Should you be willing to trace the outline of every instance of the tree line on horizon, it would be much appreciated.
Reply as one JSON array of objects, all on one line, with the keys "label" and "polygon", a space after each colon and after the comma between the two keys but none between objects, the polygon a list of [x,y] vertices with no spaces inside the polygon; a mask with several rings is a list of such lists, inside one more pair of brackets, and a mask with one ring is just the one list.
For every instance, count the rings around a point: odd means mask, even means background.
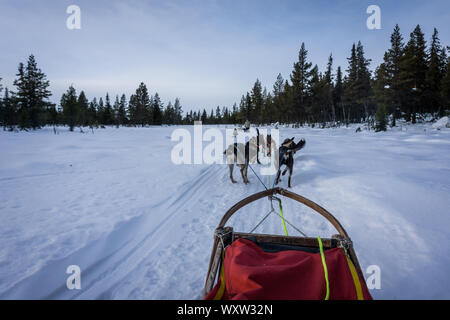
[{"label": "tree line on horizon", "polygon": [[[442,46],[435,27],[429,47],[418,24],[406,44],[397,24],[390,38],[391,47],[384,54],[383,61],[372,74],[369,68],[371,60],[366,58],[363,45],[359,42],[352,46],[345,75],[340,65],[333,73],[333,55],[329,56],[326,70],[322,73],[308,58],[308,52],[303,42],[289,79],[284,79],[279,73],[270,93],[257,79],[250,91],[242,96],[238,107],[236,103],[231,107],[218,107],[208,113],[206,109],[184,113],[179,99],[164,105],[157,92],[151,96],[145,84],[141,83],[129,99],[123,94],[112,102],[109,95],[88,101],[84,92],[77,93],[72,84],[62,96],[58,105],[49,102],[51,93],[48,89],[50,84],[45,75],[38,67],[34,56],[30,55],[26,66],[21,62],[13,84],[16,90],[11,91],[6,88],[0,102],[0,126],[13,131],[16,127],[22,130],[37,129],[47,125],[67,125],[72,132],[75,127],[130,126],[189,124],[199,120],[206,124],[238,124],[248,120],[257,125],[277,122],[327,126],[346,125],[350,123],[366,123],[377,130],[386,130],[389,117],[391,126],[396,126],[396,120],[401,118],[415,124],[417,115],[432,114],[436,117],[444,116],[450,108],[450,60],[448,55],[449,47]],[[0,81],[0,93],[4,90]]]}]

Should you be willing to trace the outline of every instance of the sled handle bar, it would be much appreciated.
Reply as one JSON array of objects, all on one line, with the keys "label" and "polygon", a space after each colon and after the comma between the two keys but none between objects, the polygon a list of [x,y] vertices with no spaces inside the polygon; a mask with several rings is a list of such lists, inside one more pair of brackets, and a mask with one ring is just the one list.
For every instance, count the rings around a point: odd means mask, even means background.
[{"label": "sled handle bar", "polygon": [[338,220],[330,213],[325,209],[319,205],[312,201],[304,197],[292,192],[282,188],[277,187],[275,188],[269,189],[252,195],[240,201],[231,207],[224,215],[219,223],[218,228],[224,227],[226,223],[231,217],[235,213],[240,209],[245,206],[261,198],[273,196],[277,194],[290,198],[307,206],[323,216],[325,218],[332,224],[341,236],[345,238],[349,238],[347,233]]}]

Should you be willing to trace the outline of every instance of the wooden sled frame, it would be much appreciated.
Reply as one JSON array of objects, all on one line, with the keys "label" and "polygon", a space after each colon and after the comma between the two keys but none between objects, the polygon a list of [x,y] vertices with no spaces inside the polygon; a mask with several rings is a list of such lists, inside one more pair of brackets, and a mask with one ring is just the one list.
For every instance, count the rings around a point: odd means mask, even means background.
[{"label": "wooden sled frame", "polygon": [[338,232],[338,235],[333,235],[331,239],[321,239],[324,250],[338,247],[342,247],[348,255],[360,276],[363,276],[352,242],[347,233],[338,220],[330,213],[325,209],[314,202],[293,192],[278,187],[254,194],[240,201],[233,206],[225,213],[216,229],[214,236],[214,241],[208,270],[203,293],[204,298],[212,289],[218,276],[218,272],[221,261],[224,248],[228,243],[232,243],[235,239],[242,238],[249,238],[259,243],[266,243],[295,246],[314,248],[319,248],[319,244],[317,238],[260,234],[233,232],[232,227],[225,227],[226,223],[234,213],[243,207],[261,198],[274,196],[278,194],[290,198],[303,204],[309,207],[327,219],[335,228]]}]

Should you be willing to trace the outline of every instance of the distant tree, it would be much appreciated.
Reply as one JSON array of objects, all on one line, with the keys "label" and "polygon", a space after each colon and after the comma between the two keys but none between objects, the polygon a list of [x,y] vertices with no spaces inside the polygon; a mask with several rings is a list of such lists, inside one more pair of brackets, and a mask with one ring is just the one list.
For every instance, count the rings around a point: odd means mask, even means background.
[{"label": "distant tree", "polygon": [[251,91],[251,99],[250,116],[250,120],[255,122],[258,123],[262,123],[262,115],[264,99],[262,93],[262,87],[261,82],[257,79]]},{"label": "distant tree", "polygon": [[81,91],[79,96],[78,98],[79,118],[79,124],[82,126],[88,126],[88,112],[89,104],[88,100],[85,95],[84,91]]},{"label": "distant tree", "polygon": [[104,120],[105,122],[105,107],[102,96],[101,98],[100,96],[97,108],[97,122],[102,125],[106,124],[105,123]]},{"label": "distant tree", "polygon": [[142,127],[146,125],[149,121],[153,121],[153,119],[148,119],[148,115],[150,114],[150,107],[151,107],[149,94],[146,85],[142,82],[141,82],[135,93],[130,97],[129,106],[130,118],[131,122],[135,125],[141,125]]},{"label": "distant tree", "polygon": [[343,120],[341,121],[345,121],[345,110],[343,106],[342,100],[343,90],[343,81],[341,68],[340,65],[337,69],[336,76],[336,81],[334,86],[333,95],[333,104],[336,108],[340,108],[342,111],[342,113],[339,112],[337,118]]},{"label": "distant tree", "polygon": [[126,125],[128,121],[127,116],[127,102],[125,94],[122,94],[121,98],[120,99],[119,106],[117,114],[117,118],[119,125]]},{"label": "distant tree", "polygon": [[445,52],[440,43],[438,36],[438,32],[436,28],[434,28],[434,32],[432,36],[431,44],[427,54],[428,68],[425,77],[425,90],[424,94],[426,103],[427,103],[425,111],[431,113],[435,112],[439,112],[441,102],[440,88],[441,90],[441,82],[445,74],[446,57]]},{"label": "distant tree", "polygon": [[395,27],[390,39],[391,47],[384,55],[383,77],[384,81],[383,93],[384,97],[380,97],[381,91],[378,97],[384,100],[388,110],[392,115],[392,126],[396,126],[396,120],[400,115],[400,111],[403,103],[402,98],[402,84],[400,76],[402,59],[404,54],[404,47],[403,38],[400,32],[398,24]]},{"label": "distant tree", "polygon": [[427,104],[424,98],[425,81],[427,70],[427,66],[426,43],[424,39],[424,36],[419,25],[417,25],[413,32],[410,35],[410,39],[405,47],[403,57],[401,62],[400,79],[402,83],[402,97],[404,104],[406,116],[406,120],[416,124],[416,113],[422,110],[422,106]]},{"label": "distant tree", "polygon": [[89,105],[87,113],[87,119],[89,127],[92,128],[95,126],[98,126],[98,120],[97,115],[98,105],[97,100],[94,96],[93,101],[89,103]]},{"label": "distant tree", "polygon": [[182,116],[183,112],[181,104],[179,98],[176,98],[174,103],[174,107],[175,121],[176,124],[181,124],[182,122]]},{"label": "distant tree", "polygon": [[105,108],[103,113],[102,124],[107,125],[112,125],[114,122],[114,115],[113,108],[110,101],[109,93],[106,93],[105,102]]},{"label": "distant tree", "polygon": [[450,110],[450,60],[449,58],[447,63],[445,75],[441,81],[440,91],[441,101],[441,106],[439,110],[439,116],[445,116],[444,111],[446,110]]},{"label": "distant tree", "polygon": [[153,96],[152,111],[153,124],[156,125],[160,125],[162,124],[163,106],[163,105],[157,92],[156,92],[154,98]]},{"label": "distant tree", "polygon": [[5,88],[4,97],[3,95],[2,103],[3,125],[5,129],[9,129],[11,131],[13,130],[15,125],[17,124],[17,111],[16,100],[14,96],[10,96],[10,93],[8,89],[9,88]]},{"label": "distant tree", "polygon": [[113,121],[116,127],[119,128],[120,125],[119,116],[118,117],[119,113],[120,103],[118,95],[116,95],[115,100],[113,107]]},{"label": "distant tree", "polygon": [[376,119],[376,128],[375,128],[377,132],[380,131],[386,131],[387,127],[387,117],[386,106],[382,103],[378,104],[378,105],[375,117]]},{"label": "distant tree", "polygon": [[[325,112],[331,111],[331,119],[334,124],[336,121],[336,113],[334,101],[333,96],[333,92],[334,88],[333,83],[333,77],[332,73],[333,59],[332,54],[330,54],[327,65],[327,68],[324,77],[324,90],[325,98],[324,96],[325,104]],[[326,114],[323,116],[326,117]]]},{"label": "distant tree", "polygon": [[75,88],[71,85],[67,91],[67,92],[63,94],[60,102],[63,112],[66,124],[68,124],[70,131],[74,131],[74,127],[78,124],[79,119],[80,111]]},{"label": "distant tree", "polygon": [[311,78],[312,75],[311,70],[312,63],[307,61],[307,54],[308,52],[305,48],[305,44],[302,42],[298,57],[298,61],[294,64],[294,68],[291,75],[292,89],[293,106],[294,114],[295,118],[291,120],[296,120],[302,122],[306,120],[305,104],[308,96],[308,92]]}]

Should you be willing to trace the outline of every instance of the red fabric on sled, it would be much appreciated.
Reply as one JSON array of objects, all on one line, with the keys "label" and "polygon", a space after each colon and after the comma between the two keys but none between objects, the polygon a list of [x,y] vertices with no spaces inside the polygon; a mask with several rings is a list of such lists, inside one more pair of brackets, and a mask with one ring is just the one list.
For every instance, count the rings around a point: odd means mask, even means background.
[{"label": "red fabric on sled", "polygon": [[[290,250],[271,253],[265,252],[252,241],[245,239],[238,239],[227,248],[224,261],[224,279],[220,278],[218,283],[204,299],[211,299],[216,298],[236,300],[298,300],[323,300],[326,295],[326,284],[323,266],[320,253],[313,253]],[[330,293],[329,298],[338,300],[345,299],[358,299],[355,286],[345,253],[340,247],[324,251],[328,273]],[[371,299],[364,280],[359,276],[364,299]],[[218,289],[222,280],[225,280],[225,289],[222,297],[216,297]]]}]

